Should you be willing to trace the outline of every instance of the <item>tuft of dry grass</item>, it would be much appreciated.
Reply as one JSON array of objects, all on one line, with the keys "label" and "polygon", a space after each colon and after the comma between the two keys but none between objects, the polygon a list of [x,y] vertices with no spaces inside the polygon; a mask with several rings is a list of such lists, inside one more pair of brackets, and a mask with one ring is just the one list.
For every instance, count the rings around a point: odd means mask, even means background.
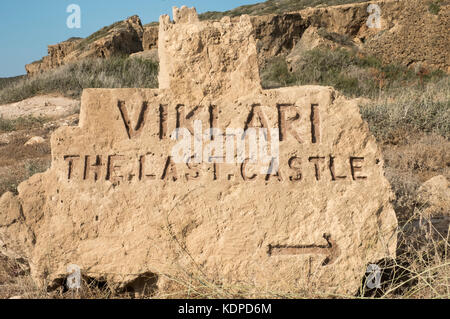
[{"label": "tuft of dry grass", "polygon": [[14,119],[6,119],[0,118],[0,133],[10,132],[22,130],[29,130],[41,127],[44,124],[50,120],[50,119],[43,117],[36,117],[28,116],[26,117],[21,117]]},{"label": "tuft of dry grass", "polygon": [[84,88],[154,88],[158,86],[157,79],[159,65],[153,61],[136,58],[120,57],[115,57],[107,59],[85,59],[72,64],[65,65],[60,67],[31,77],[27,77],[13,82],[0,89],[0,104],[10,103],[20,101],[33,96],[41,94],[59,93],[74,98],[79,98]]},{"label": "tuft of dry grass", "polygon": [[368,121],[372,132],[381,141],[386,141],[394,144],[413,132],[433,133],[444,137],[450,139],[450,77],[446,76],[433,82],[418,86],[407,86],[392,90],[383,91],[370,102],[362,106],[361,111],[364,119]]}]

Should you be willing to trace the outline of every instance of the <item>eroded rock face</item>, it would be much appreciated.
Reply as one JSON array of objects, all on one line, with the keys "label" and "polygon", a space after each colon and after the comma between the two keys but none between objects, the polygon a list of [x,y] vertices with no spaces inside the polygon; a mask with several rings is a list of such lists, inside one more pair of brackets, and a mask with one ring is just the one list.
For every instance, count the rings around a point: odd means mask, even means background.
[{"label": "eroded rock face", "polygon": [[[378,57],[385,63],[394,63],[412,67],[419,66],[429,69],[439,69],[448,72],[450,65],[449,37],[450,23],[450,5],[446,3],[440,3],[440,10],[438,14],[431,13],[429,9],[429,2],[418,0],[383,0],[366,3],[359,3],[320,8],[311,8],[300,11],[301,16],[312,26],[319,28],[324,28],[328,31],[347,36],[354,40],[363,52]],[[379,25],[373,22],[373,27],[369,27],[367,22],[372,16],[372,19],[379,14]],[[377,4],[376,11],[367,12],[370,4]]]},{"label": "eroded rock face", "polygon": [[41,61],[37,61],[30,64],[26,65],[26,72],[31,75],[52,69],[71,62],[75,62],[87,58],[108,58],[118,54],[130,54],[143,51],[142,40],[144,32],[139,16],[132,16],[125,20],[103,29],[89,38],[83,39],[76,38],[54,45],[48,46],[48,55],[44,57]]},{"label": "eroded rock face", "polygon": [[143,50],[145,51],[157,49],[158,45],[158,39],[159,27],[160,26],[157,25],[153,26],[148,26],[144,27],[143,39],[142,42]]},{"label": "eroded rock face", "polygon": [[[423,67],[428,70],[439,69],[448,72],[450,68],[449,43],[450,4],[441,2],[439,14],[434,14],[429,11],[429,3],[421,0],[382,0],[361,3],[305,9],[297,12],[250,17],[256,40],[259,64],[263,67],[272,57],[289,55],[296,56],[304,49],[309,50],[320,44],[329,47],[342,46],[342,43],[327,41],[313,32],[319,28],[347,39],[365,53],[379,57],[385,63],[394,63],[414,67]],[[33,74],[60,66],[65,63],[75,61],[87,57],[108,57],[116,53],[127,54],[156,49],[158,45],[158,25],[141,26],[138,16],[133,16],[121,24],[127,27],[119,32],[113,29],[107,37],[100,37],[90,46],[80,48],[81,39],[73,39],[49,47],[49,55],[38,61],[25,66],[28,74]],[[380,25],[372,28],[368,27],[368,20],[373,18],[378,11]],[[368,12],[368,5],[378,5],[377,11]],[[232,22],[238,22],[240,17],[233,17]],[[313,46],[308,48],[309,43]]]},{"label": "eroded rock face", "polygon": [[[19,186],[19,195],[5,194],[0,200],[0,238],[30,261],[32,276],[39,284],[51,286],[67,276],[67,265],[78,264],[84,275],[124,287],[147,274],[156,274],[154,284],[163,291],[170,286],[166,278],[197,278],[226,288],[239,286],[256,296],[271,292],[289,293],[307,289],[324,293],[354,293],[359,287],[368,263],[395,256],[397,219],[390,203],[392,193],[383,171],[383,158],[374,138],[360,115],[357,103],[346,99],[329,87],[310,86],[262,90],[259,83],[257,55],[250,18],[244,15],[239,21],[197,22],[194,9],[181,8],[173,22],[166,16],[161,17],[160,35],[161,89],[87,89],[83,93],[79,127],[61,127],[52,136],[52,167],[48,172],[34,176]],[[177,148],[189,133],[197,134],[188,144],[194,148],[186,163],[177,161]],[[253,163],[249,151],[257,144],[259,150]],[[233,145],[220,155],[219,147],[231,141]],[[177,128],[185,128],[182,138],[173,131]],[[244,151],[238,153],[240,143],[245,143]],[[211,127],[221,130],[209,134]]]}]

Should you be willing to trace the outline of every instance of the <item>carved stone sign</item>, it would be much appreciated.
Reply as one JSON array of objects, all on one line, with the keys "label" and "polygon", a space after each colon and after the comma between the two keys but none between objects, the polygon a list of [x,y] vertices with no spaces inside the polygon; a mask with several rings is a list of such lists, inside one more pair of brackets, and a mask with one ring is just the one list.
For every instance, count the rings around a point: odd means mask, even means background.
[{"label": "carved stone sign", "polygon": [[52,135],[52,167],[47,172],[34,176],[19,186],[19,195],[5,194],[0,201],[0,236],[30,260],[33,277],[42,284],[51,285],[67,275],[67,265],[77,264],[84,275],[125,286],[148,274],[158,275],[157,288],[168,290],[172,278],[198,278],[221,287],[238,287],[258,295],[270,292],[294,292],[307,289],[330,293],[353,293],[359,287],[368,263],[395,256],[397,219],[390,203],[391,189],[384,175],[381,152],[361,117],[356,102],[348,100],[329,87],[309,86],[262,90],[259,78],[255,43],[249,18],[245,15],[236,24],[225,18],[219,22],[199,22],[195,9],[184,8],[174,10],[174,23],[166,15],[160,18],[160,89],[88,89],[83,92],[79,127],[63,127]]}]

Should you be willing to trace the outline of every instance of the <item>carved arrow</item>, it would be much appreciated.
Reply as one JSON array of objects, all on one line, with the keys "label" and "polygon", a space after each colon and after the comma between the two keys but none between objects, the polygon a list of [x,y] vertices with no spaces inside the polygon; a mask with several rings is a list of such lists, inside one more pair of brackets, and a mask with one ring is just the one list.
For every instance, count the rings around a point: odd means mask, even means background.
[{"label": "carved arrow", "polygon": [[327,241],[327,245],[315,245],[317,244],[309,245],[298,245],[294,246],[280,245],[268,245],[268,256],[287,255],[315,254],[326,255],[326,257],[321,266],[331,265],[337,260],[340,255],[340,250],[338,246],[335,241],[331,239],[331,235],[326,233],[322,237]]}]

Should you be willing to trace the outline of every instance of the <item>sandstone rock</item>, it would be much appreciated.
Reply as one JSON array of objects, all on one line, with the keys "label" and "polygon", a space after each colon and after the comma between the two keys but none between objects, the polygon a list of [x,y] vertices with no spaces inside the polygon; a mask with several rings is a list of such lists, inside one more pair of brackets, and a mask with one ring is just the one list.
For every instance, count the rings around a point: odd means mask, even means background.
[{"label": "sandstone rock", "polygon": [[[306,44],[310,42],[310,33],[305,33],[306,39],[303,38],[305,30],[323,29],[330,33],[351,38],[365,53],[379,57],[386,63],[397,63],[409,66],[417,66],[427,69],[440,69],[449,73],[450,52],[447,48],[449,44],[449,24],[450,4],[441,2],[439,15],[435,15],[429,12],[428,3],[421,0],[383,0],[334,6],[322,6],[289,13],[250,17],[253,28],[253,34],[257,41],[259,66],[265,65],[267,61],[276,56],[285,56],[291,54],[294,48],[300,48],[296,44],[300,41]],[[158,26],[154,24],[142,27],[138,17],[134,16],[97,39],[91,45],[83,46],[86,40],[74,39],[49,47],[49,55],[42,60],[26,65],[27,74],[33,74],[88,57],[109,57],[118,53],[125,54],[156,49],[158,45]],[[367,23],[371,14],[368,11],[368,4],[376,4],[380,9],[380,28],[369,28]],[[187,19],[195,19],[195,15],[186,15]],[[232,17],[233,22],[239,21],[239,17]]]},{"label": "sandstone rock", "polygon": [[30,146],[38,144],[41,144],[45,142],[45,139],[39,136],[35,136],[31,138],[25,143],[25,146]]},{"label": "sandstone rock", "polygon": [[[159,85],[160,89],[170,89],[175,95],[188,93],[194,98],[200,100],[207,95],[212,98],[228,94],[230,99],[239,97],[242,93],[246,93],[261,88],[257,63],[256,43],[252,35],[253,29],[249,16],[241,16],[239,23],[232,23],[230,19],[225,18],[220,22],[198,23],[171,23],[168,15],[160,17],[159,46],[159,58],[160,62]],[[189,17],[193,14],[187,11]],[[189,21],[195,19],[186,17]],[[185,19],[178,17],[182,22]]]},{"label": "sandstone rock", "polygon": [[155,62],[159,62],[159,60],[158,49],[151,49],[153,50],[149,50],[135,53],[130,55],[130,58],[138,58],[146,60],[150,60]]},{"label": "sandstone rock", "polygon": [[0,110],[0,117],[7,119],[16,119],[20,117],[35,117],[58,118],[68,116],[78,111],[80,101],[56,95],[40,95],[17,102],[9,104],[1,105]]},{"label": "sandstone rock", "polygon": [[290,65],[291,71],[296,71],[296,67],[299,61],[305,52],[319,47],[333,49],[337,47],[342,47],[343,45],[335,42],[324,37],[320,34],[320,30],[316,27],[311,26],[304,32],[300,40],[296,44],[294,48],[286,58],[287,63]]},{"label": "sandstone rock", "polygon": [[65,60],[67,55],[76,49],[79,44],[82,40],[81,38],[72,38],[68,40],[55,45],[48,45],[48,56],[43,57],[40,61],[34,62],[25,66],[27,74],[34,74],[42,72],[59,66],[63,64]]},{"label": "sandstone rock", "polygon": [[364,50],[369,53],[381,58],[386,63],[400,63],[407,66],[419,66],[429,70],[436,69],[440,69],[446,71],[450,65],[450,15],[450,2],[444,2],[440,4],[440,11],[437,16],[429,12],[429,3],[421,0],[409,0],[407,1],[385,1],[380,3],[383,18],[387,21],[387,30],[376,33],[372,36],[365,39]]},{"label": "sandstone rock", "polygon": [[419,188],[418,193],[418,201],[422,204],[423,208],[423,215],[430,217],[440,215],[445,215],[450,216],[450,193],[449,182],[445,176],[440,175],[434,177],[426,182]]},{"label": "sandstone rock", "polygon": [[418,208],[420,213],[419,217],[413,220],[405,226],[406,237],[411,237],[418,234],[428,241],[428,244],[431,239],[438,242],[447,239],[450,228],[450,192],[448,180],[445,176],[440,175],[432,178],[424,183],[419,189],[417,195]]},{"label": "sandstone rock", "polygon": [[145,26],[144,29],[142,42],[143,50],[145,51],[157,49],[158,45],[158,40],[159,26],[157,25],[152,25],[150,26]]},{"label": "sandstone rock", "polygon": [[305,31],[309,27],[308,21],[303,18],[301,14],[297,13],[288,13],[290,14],[259,16],[253,16],[251,19],[257,44],[259,64],[262,66],[269,60],[274,57],[281,55],[286,55],[290,53],[296,44],[302,37]]},{"label": "sandstone rock", "polygon": [[[17,196],[7,193],[0,198],[0,238],[29,260],[33,278],[41,285],[55,286],[67,276],[67,266],[74,263],[80,267],[83,275],[121,287],[141,285],[144,278],[151,278],[152,285],[163,291],[168,288],[167,278],[192,280],[196,278],[224,289],[240,286],[252,296],[266,296],[271,293],[291,293],[305,289],[327,293],[354,293],[360,285],[367,264],[388,257],[395,257],[397,219],[390,203],[393,195],[383,172],[383,158],[374,138],[360,115],[357,103],[346,99],[330,87],[309,86],[262,90],[260,85],[256,46],[251,19],[245,15],[236,22],[226,18],[219,22],[198,22],[192,9],[174,10],[175,23],[163,15],[159,22],[160,89],[88,89],[83,92],[79,127],[60,127],[52,136],[52,166],[47,172],[33,176],[19,186]],[[179,163],[177,150],[191,132],[196,135],[182,145],[195,148]],[[225,154],[220,153],[223,138],[228,146]],[[259,152],[251,154],[257,144]]]},{"label": "sandstone rock", "polygon": [[96,33],[85,39],[71,39],[56,45],[50,45],[48,48],[49,55],[45,57],[40,61],[34,62],[26,66],[27,74],[32,75],[44,71],[72,62],[87,58],[108,58],[118,54],[131,54],[143,50],[142,41],[144,30],[141,22],[138,16],[133,16],[123,21],[104,28]]},{"label": "sandstone rock", "polygon": [[300,11],[301,16],[312,26],[325,29],[340,34],[350,36],[361,43],[360,48],[366,53],[377,56],[386,63],[398,63],[408,66],[412,66],[416,64],[433,69],[439,69],[446,71],[449,66],[450,56],[449,45],[450,33],[450,3],[442,3],[440,12],[438,16],[429,12],[428,7],[429,3],[421,0],[384,0],[380,1],[371,1],[370,4],[376,4],[380,10],[380,28],[369,28],[367,22],[369,17],[368,8],[368,3],[349,4],[322,8],[311,8]]}]

